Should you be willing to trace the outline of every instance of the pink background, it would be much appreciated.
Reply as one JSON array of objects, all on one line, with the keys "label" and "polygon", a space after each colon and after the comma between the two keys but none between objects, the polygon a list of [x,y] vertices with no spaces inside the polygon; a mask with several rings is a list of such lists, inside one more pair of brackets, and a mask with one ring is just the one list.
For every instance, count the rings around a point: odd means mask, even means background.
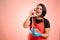
[{"label": "pink background", "polygon": [[0,3],[0,10],[1,14],[0,17],[1,15],[0,20],[1,18],[0,22],[1,26],[0,24],[0,39],[3,40],[27,40],[27,37],[29,32],[29,28],[23,28],[23,24],[27,17],[28,17],[30,10],[31,10],[36,7],[37,4],[42,3],[46,6],[47,10],[47,15],[44,17],[47,18],[50,22],[51,27],[50,30],[50,34],[48,40],[59,40],[59,31],[60,21],[59,15],[60,16],[59,12],[60,14],[59,9],[60,5],[59,7],[60,3],[59,4],[60,0],[1,0]]}]

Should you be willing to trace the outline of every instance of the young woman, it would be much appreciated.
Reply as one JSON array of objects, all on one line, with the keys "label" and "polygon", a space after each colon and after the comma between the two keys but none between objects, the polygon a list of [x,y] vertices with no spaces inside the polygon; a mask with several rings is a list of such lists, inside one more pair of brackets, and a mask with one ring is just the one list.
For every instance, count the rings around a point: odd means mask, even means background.
[{"label": "young woman", "polygon": [[[42,4],[38,4],[36,8],[34,8],[36,9],[31,11],[30,10],[30,15],[28,17],[25,21],[23,25],[24,28],[30,27],[30,32],[28,36],[28,40],[47,40],[47,39],[49,36],[50,28],[50,24],[48,20],[49,19],[44,18],[44,17],[46,14],[46,7]],[[33,11],[34,12],[35,10],[35,12],[37,16],[32,16]]]}]

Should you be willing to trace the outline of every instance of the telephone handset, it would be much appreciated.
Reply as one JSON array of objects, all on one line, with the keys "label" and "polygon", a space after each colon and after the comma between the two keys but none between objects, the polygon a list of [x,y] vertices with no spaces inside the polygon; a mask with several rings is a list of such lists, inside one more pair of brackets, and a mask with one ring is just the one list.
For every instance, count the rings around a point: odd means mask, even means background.
[{"label": "telephone handset", "polygon": [[37,9],[33,9],[32,15],[33,17],[37,16],[35,10]]}]

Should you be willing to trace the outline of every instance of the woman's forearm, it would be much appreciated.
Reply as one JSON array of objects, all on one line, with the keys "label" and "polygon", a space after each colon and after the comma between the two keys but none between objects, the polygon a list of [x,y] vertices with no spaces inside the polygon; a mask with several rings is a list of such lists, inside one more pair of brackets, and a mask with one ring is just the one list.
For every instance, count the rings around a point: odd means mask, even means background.
[{"label": "woman's forearm", "polygon": [[23,26],[25,28],[29,27],[30,23],[30,16],[31,18],[30,14],[24,23]]},{"label": "woman's forearm", "polygon": [[42,37],[47,38],[48,38],[49,34],[41,34]]}]

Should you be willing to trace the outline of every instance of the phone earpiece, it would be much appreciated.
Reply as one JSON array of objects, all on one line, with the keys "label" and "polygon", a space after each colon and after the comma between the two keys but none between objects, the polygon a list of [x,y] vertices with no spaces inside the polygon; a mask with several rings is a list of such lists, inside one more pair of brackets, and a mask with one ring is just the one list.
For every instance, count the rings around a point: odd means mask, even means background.
[{"label": "phone earpiece", "polygon": [[34,15],[34,12],[31,14]]},{"label": "phone earpiece", "polygon": [[34,8],[34,11],[36,11],[36,8]]}]

